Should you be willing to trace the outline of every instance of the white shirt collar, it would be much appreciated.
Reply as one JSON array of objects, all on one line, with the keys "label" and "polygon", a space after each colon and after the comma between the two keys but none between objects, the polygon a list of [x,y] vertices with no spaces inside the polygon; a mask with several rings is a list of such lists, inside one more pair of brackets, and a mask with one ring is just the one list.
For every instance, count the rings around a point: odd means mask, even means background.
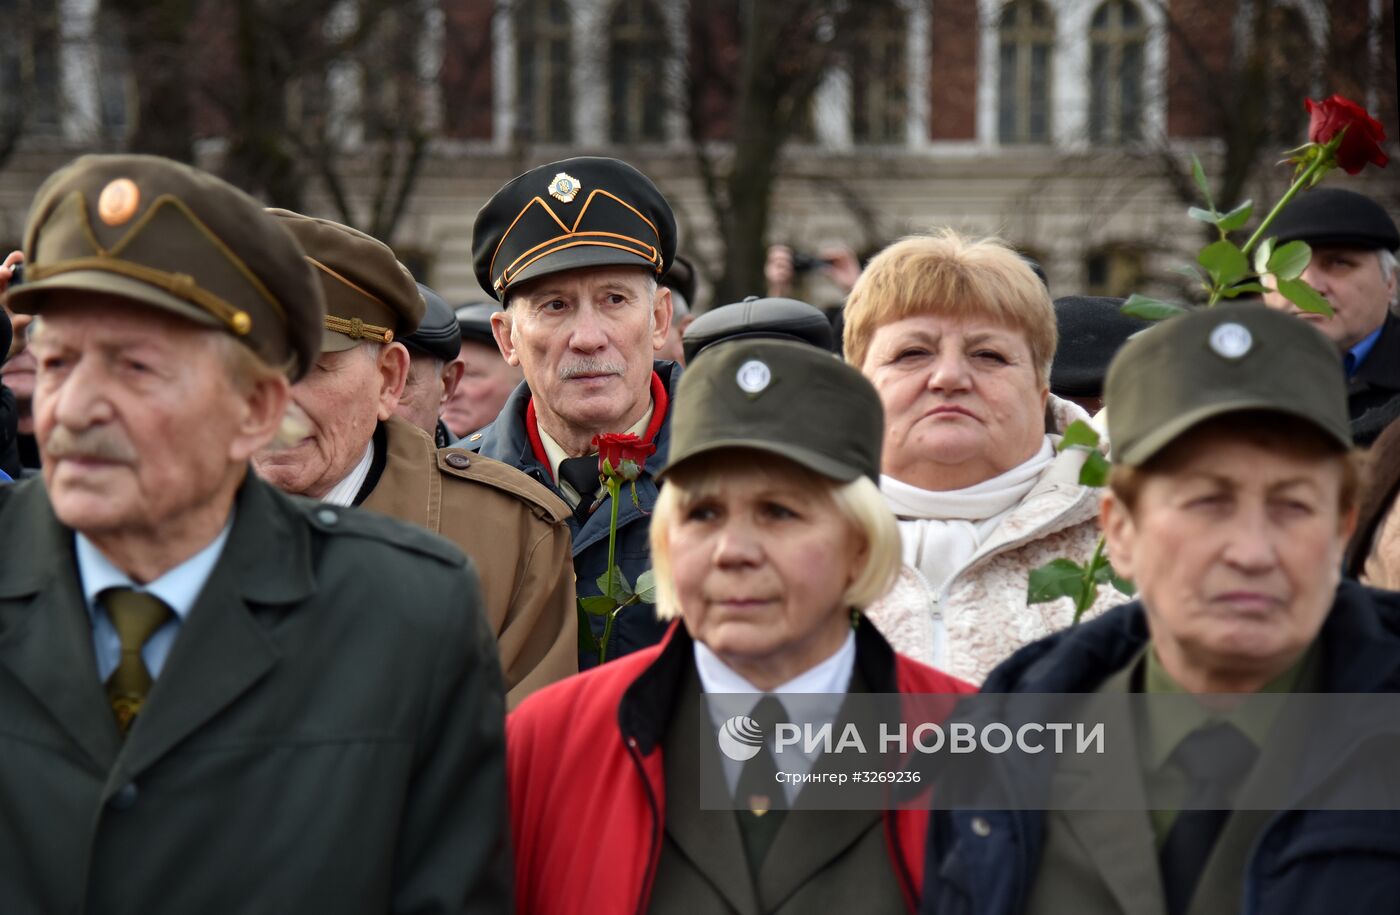
[{"label": "white shirt collar", "polygon": [[152,594],[169,606],[182,622],[186,619],[218,560],[231,532],[235,513],[231,510],[225,526],[211,542],[197,553],[144,586],[139,585],[117,567],[84,535],[75,532],[75,556],[79,575],[90,618],[95,611],[98,595],[106,589],[116,587],[131,588]]},{"label": "white shirt collar", "polygon": [[[775,694],[845,694],[848,690],[855,662],[855,634],[851,629],[838,650],[830,657],[772,690]],[[707,693],[760,693],[764,692],[732,669],[711,648],[698,641],[694,641],[695,660],[703,691]]]},{"label": "white shirt collar", "polygon": [[329,490],[320,500],[324,503],[344,507],[351,507],[372,466],[374,454],[374,443],[371,439],[362,458],[346,477]]}]

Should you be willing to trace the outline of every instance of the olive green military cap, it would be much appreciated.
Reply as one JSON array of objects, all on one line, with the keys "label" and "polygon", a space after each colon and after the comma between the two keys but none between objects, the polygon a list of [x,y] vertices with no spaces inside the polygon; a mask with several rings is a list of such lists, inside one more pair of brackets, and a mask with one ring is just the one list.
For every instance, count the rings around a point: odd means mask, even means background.
[{"label": "olive green military cap", "polygon": [[693,457],[720,449],[750,448],[782,456],[835,481],[850,482],[863,475],[878,483],[883,432],[882,404],[875,389],[861,373],[832,354],[804,343],[784,340],[748,338],[723,342],[703,351],[682,375],[673,403],[671,443],[663,475]]},{"label": "olive green military cap", "polygon": [[358,230],[330,220],[309,217],[284,209],[269,210],[295,237],[320,278],[327,306],[320,352],[345,351],[365,342],[387,343],[416,331],[427,307],[414,279],[386,244]]},{"label": "olive green military cap", "polygon": [[1351,448],[1345,376],[1335,346],[1315,328],[1291,315],[1257,304],[1238,304],[1207,309],[1172,318],[1133,337],[1118,352],[1109,367],[1105,387],[1109,432],[1115,462],[1139,467],[1198,424],[1229,413],[1251,411],[1275,412],[1307,421],[1344,450]]},{"label": "olive green military cap", "polygon": [[294,382],[308,370],[319,352],[324,306],[320,285],[293,236],[254,199],[213,175],[165,158],[140,155],[92,155],[79,158],[50,176],[37,193],[24,233],[25,283],[9,290],[8,303],[16,312],[40,314],[56,293],[105,293],[167,311],[231,334],[269,364],[284,370]]}]

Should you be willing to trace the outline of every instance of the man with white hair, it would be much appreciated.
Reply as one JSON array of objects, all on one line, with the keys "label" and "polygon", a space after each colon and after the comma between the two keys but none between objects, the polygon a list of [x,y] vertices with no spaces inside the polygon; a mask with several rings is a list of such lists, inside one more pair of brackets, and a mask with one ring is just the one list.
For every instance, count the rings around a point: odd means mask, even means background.
[{"label": "man with white hair", "polygon": [[1392,314],[1397,294],[1396,249],[1400,247],[1400,234],[1394,221],[1376,201],[1351,190],[1323,187],[1304,193],[1282,211],[1272,227],[1276,246],[1300,239],[1313,247],[1312,259],[1302,277],[1327,299],[1335,314],[1329,317],[1302,311],[1277,290],[1266,292],[1265,301],[1271,307],[1293,312],[1329,337],[1341,352],[1348,381],[1348,406],[1354,442],[1363,447],[1371,444],[1383,429],[1400,415],[1400,319]]},{"label": "man with white hair", "polygon": [[[510,397],[494,423],[466,438],[460,445],[516,467],[552,489],[572,506],[573,559],[579,597],[598,596],[608,568],[611,507],[599,482],[597,437],[607,434],[633,434],[642,450],[654,449],[635,484],[636,501],[628,494],[617,504],[618,531],[615,563],[633,586],[648,564],[648,515],[658,493],[649,468],[664,463],[669,431],[669,398],[681,371],[674,363],[653,360],[666,341],[672,318],[671,291],[657,282],[671,265],[676,247],[676,222],[670,207],[652,182],[631,166],[614,159],[586,157],[546,164],[509,181],[478,213],[472,248],[478,280],[505,308],[491,317],[496,340],[507,362],[522,367],[525,380]],[[605,656],[612,658],[657,643],[666,630],[645,595],[621,609],[611,628]],[[589,618],[595,640],[608,628],[602,615]],[[580,666],[596,663],[598,652],[586,649],[580,653]]]}]

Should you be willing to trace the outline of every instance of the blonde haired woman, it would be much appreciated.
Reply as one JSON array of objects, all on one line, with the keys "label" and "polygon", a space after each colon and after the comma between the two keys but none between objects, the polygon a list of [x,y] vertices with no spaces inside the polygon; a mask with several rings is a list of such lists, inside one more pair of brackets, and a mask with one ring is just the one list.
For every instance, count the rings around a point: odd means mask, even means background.
[{"label": "blonde haired woman", "polygon": [[[839,811],[803,809],[803,795],[768,780],[755,788],[749,763],[726,766],[711,735],[725,723],[705,701],[707,693],[755,694],[752,714],[790,694],[866,692],[958,693],[969,686],[897,654],[872,626],[854,624],[857,610],[885,591],[900,564],[898,531],[876,487],[882,426],[877,394],[857,372],[810,345],[770,340],[739,340],[705,351],[683,375],[676,398],[671,453],[650,527],[659,612],[679,619],[661,644],[547,688],[526,700],[508,719],[508,772],[515,848],[517,905],[520,912],[705,912],[914,911],[921,882],[927,810]],[[702,811],[697,787],[707,766],[724,774],[726,790],[746,809]]]},{"label": "blonde haired woman", "polygon": [[[1078,406],[1049,394],[1049,373],[1057,341],[1054,308],[1045,286],[1017,253],[995,238],[968,238],[951,231],[896,241],[873,259],[854,288],[845,308],[844,356],[876,386],[884,407],[885,427],[880,489],[899,520],[905,565],[892,592],[866,611],[899,651],[977,683],[1015,649],[1070,624],[1073,610],[1070,600],[1027,605],[1029,572],[1055,558],[1088,559],[1096,548],[1099,490],[1078,483],[1085,453],[1076,449],[1057,454],[1060,433],[1073,421],[1090,419]],[[1122,600],[1112,589],[1103,589],[1095,613]]]}]

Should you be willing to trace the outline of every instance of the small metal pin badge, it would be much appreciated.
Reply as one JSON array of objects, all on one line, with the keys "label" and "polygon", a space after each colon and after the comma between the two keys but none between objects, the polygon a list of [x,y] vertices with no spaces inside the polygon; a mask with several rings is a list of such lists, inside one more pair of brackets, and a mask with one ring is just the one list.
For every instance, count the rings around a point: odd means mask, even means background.
[{"label": "small metal pin badge", "polygon": [[549,195],[565,204],[573,201],[581,189],[578,179],[563,172],[555,174],[548,188]]}]

